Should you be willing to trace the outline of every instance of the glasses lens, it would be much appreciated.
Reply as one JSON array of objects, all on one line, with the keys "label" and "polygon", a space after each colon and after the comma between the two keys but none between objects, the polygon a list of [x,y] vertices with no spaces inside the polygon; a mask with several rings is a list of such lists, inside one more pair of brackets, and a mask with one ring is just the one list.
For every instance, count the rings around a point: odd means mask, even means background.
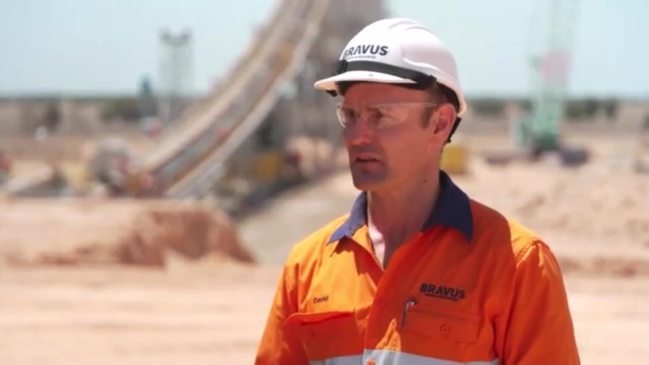
[{"label": "glasses lens", "polygon": [[337,115],[339,123],[344,127],[347,127],[348,125],[353,123],[355,119],[355,114],[354,110],[348,107],[341,105],[340,104],[337,108]]},{"label": "glasses lens", "polygon": [[413,108],[418,107],[429,108],[438,106],[437,104],[429,103],[392,103],[390,104],[367,105],[359,112],[349,107],[342,105],[338,105],[337,110],[337,116],[340,123],[345,128],[354,124],[360,118],[376,129],[382,129],[391,127],[399,124],[409,119],[409,114]]}]

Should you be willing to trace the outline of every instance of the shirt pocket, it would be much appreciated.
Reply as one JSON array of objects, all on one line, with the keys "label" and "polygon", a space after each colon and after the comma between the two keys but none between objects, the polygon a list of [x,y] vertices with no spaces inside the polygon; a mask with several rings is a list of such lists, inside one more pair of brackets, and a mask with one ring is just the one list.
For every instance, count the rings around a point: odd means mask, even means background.
[{"label": "shirt pocket", "polygon": [[361,354],[363,349],[354,312],[334,312],[310,313],[294,313],[287,318],[285,325],[291,327],[298,335],[310,360],[322,360],[333,357],[357,354]]},{"label": "shirt pocket", "polygon": [[402,336],[406,339],[420,338],[425,338],[430,341],[451,344],[465,345],[474,344],[478,341],[480,329],[480,318],[478,315],[471,313],[442,310],[424,307],[415,305],[404,316],[402,326]]}]

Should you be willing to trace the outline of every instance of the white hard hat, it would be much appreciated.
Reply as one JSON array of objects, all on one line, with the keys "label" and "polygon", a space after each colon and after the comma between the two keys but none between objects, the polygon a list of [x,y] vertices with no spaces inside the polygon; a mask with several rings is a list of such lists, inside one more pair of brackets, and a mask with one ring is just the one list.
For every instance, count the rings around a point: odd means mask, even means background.
[{"label": "white hard hat", "polygon": [[454,56],[435,34],[418,22],[407,18],[390,18],[377,21],[368,25],[352,38],[345,47],[339,59],[336,75],[315,82],[315,88],[337,94],[339,82],[359,81],[404,84],[419,84],[423,88],[431,86],[436,82],[447,87],[456,94],[459,104],[458,117],[462,117],[467,110],[465,99],[460,86]]}]

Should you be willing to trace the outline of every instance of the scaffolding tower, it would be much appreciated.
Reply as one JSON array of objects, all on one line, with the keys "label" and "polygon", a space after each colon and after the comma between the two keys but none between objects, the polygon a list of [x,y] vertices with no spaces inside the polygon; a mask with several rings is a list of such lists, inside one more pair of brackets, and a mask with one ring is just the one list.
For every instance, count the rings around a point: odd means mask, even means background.
[{"label": "scaffolding tower", "polygon": [[187,30],[174,34],[167,30],[163,30],[159,35],[159,76],[160,80],[159,91],[159,117],[166,126],[178,118],[184,107],[188,102],[189,95],[191,91],[191,86],[193,63],[193,40],[192,33]]}]

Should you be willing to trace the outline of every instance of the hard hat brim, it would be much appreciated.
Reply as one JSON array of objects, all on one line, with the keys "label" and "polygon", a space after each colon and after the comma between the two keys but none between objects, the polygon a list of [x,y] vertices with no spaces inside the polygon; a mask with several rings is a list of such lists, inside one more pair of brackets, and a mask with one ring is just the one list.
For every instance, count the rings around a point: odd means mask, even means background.
[{"label": "hard hat brim", "polygon": [[[404,78],[381,72],[371,71],[353,70],[355,71],[349,71],[323,79],[319,80],[314,83],[314,88],[325,91],[339,93],[338,86],[338,82],[373,82],[380,83],[403,84],[416,84],[416,82],[410,79]],[[450,88],[454,92],[458,95],[459,105],[458,117],[463,117],[468,109],[462,93],[455,87],[454,87],[440,79],[440,84]]]},{"label": "hard hat brim", "polygon": [[363,82],[390,83],[401,84],[414,84],[414,81],[385,73],[370,71],[363,71],[357,70],[355,71],[348,71],[334,76],[319,80],[314,83],[314,87],[317,89],[327,91],[338,91],[337,83],[342,82],[354,82],[352,81]]}]

